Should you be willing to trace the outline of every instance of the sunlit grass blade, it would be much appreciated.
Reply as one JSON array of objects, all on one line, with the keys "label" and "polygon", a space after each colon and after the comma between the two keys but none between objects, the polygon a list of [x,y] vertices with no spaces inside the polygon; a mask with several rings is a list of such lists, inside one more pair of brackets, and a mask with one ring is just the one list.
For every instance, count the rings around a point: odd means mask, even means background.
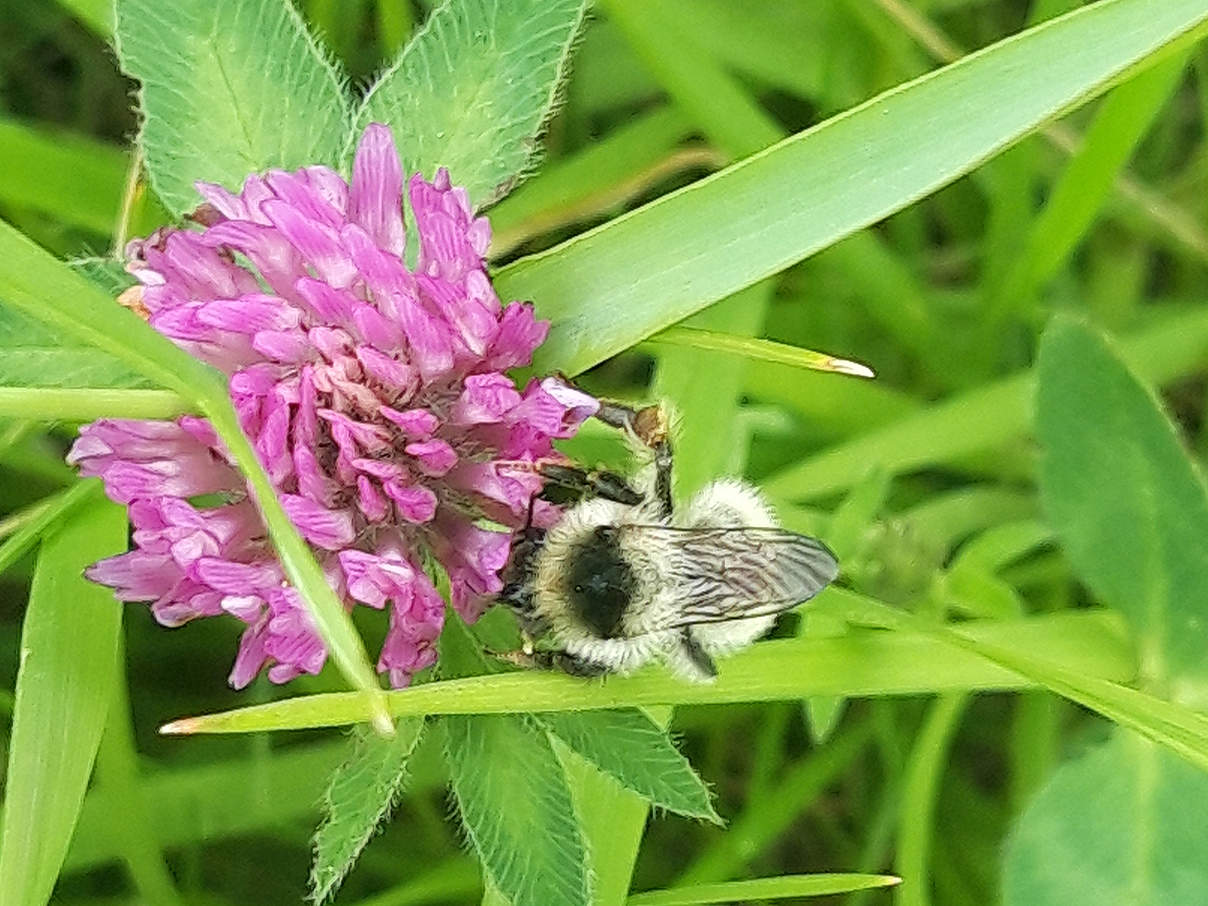
[{"label": "sunlit grass blade", "polygon": [[535,368],[579,372],[701,308],[778,271],[913,202],[968,171],[1045,122],[1110,86],[1132,67],[1188,35],[1208,17],[1204,4],[1191,0],[1106,0],[1029,30],[874,99],[815,128],[792,137],[740,163],[541,254],[517,262],[500,272],[496,285],[502,297],[536,299],[540,313],[554,322],[550,337],[536,356]]},{"label": "sunlit grass blade", "polygon": [[0,387],[0,417],[11,417],[50,422],[84,422],[106,417],[140,419],[170,419],[197,411],[197,407],[173,391],[152,389],[128,389],[104,387],[71,388]]},{"label": "sunlit grass blade", "polygon": [[626,906],[695,906],[699,904],[739,903],[754,900],[771,900],[798,897],[824,896],[892,886],[901,883],[902,879],[894,876],[847,873],[809,875],[790,875],[711,884],[696,885],[639,893],[626,898]]},{"label": "sunlit grass blade", "polygon": [[[363,644],[341,602],[336,597],[310,551],[287,516],[266,473],[240,426],[222,375],[181,350],[65,264],[57,260],[6,223],[0,222],[0,300],[69,336],[107,352],[196,406],[210,421],[249,482],[287,576],[301,594],[334,661],[353,687],[369,690],[380,689]],[[379,704],[374,719],[385,730],[387,722]]]},{"label": "sunlit grass blade", "polygon": [[[766,641],[720,662],[718,681],[707,685],[686,682],[659,668],[595,683],[560,674],[528,671],[431,683],[387,694],[389,710],[397,716],[449,713],[501,713],[801,699],[818,694],[856,696],[911,694],[956,690],[1031,688],[1034,682],[923,632],[853,631],[842,638]],[[1135,675],[1135,659],[1116,618],[1105,613],[1067,613],[1010,621],[970,624],[968,631],[977,639],[992,639],[1008,650],[1022,650],[1078,673],[1126,682]],[[342,725],[367,720],[368,701],[361,693],[329,693],[174,721],[161,729],[166,733],[232,733]],[[881,621],[882,610],[909,623],[910,615],[833,588],[817,599],[817,607],[858,617],[862,622]]]},{"label": "sunlit grass blade", "polygon": [[1006,648],[981,640],[970,640],[965,633],[947,632],[946,636],[956,644],[1032,679],[1053,691],[1157,742],[1204,770],[1208,771],[1208,717],[1185,706],[1153,696],[1110,680],[1081,672],[1053,662],[1037,652]]},{"label": "sunlit grass blade", "polygon": [[37,906],[48,901],[76,823],[118,675],[117,650],[122,611],[108,590],[83,580],[82,569],[96,560],[125,548],[125,517],[118,507],[98,500],[46,541],[39,558],[21,636],[22,660],[18,676],[0,841],[0,906]]},{"label": "sunlit grass blade", "polygon": [[739,336],[706,329],[679,326],[666,329],[648,338],[646,342],[655,345],[662,345],[724,352],[753,359],[820,371],[870,378],[876,377],[874,371],[863,364],[818,352],[764,339]]}]

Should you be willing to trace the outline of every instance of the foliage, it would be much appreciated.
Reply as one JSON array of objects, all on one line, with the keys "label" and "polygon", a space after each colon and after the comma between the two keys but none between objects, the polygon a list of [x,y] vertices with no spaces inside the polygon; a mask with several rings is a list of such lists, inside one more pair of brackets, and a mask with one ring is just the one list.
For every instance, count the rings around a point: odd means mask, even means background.
[{"label": "foliage", "polygon": [[[0,855],[0,904],[143,902],[300,903],[315,824],[312,898],[346,903],[698,903],[843,894],[845,904],[1199,903],[1207,886],[1202,813],[1208,806],[1208,586],[1205,399],[1205,76],[1203,0],[1069,2],[601,0],[589,20],[585,1],[220,0],[180,2],[46,0],[7,8],[15,26],[0,37],[0,217],[0,659],[12,689]],[[392,125],[409,170],[445,166],[492,220],[499,295],[530,300],[554,326],[532,372],[567,371],[602,396],[670,399],[679,416],[676,494],[683,499],[719,473],[743,474],[766,490],[787,527],[823,537],[841,556],[843,578],[777,635],[723,661],[715,684],[691,685],[656,668],[602,682],[506,669],[483,653],[517,643],[506,613],[444,633],[439,678],[387,695],[377,690],[361,639],[282,509],[235,419],[222,380],[111,301],[127,285],[111,249],[195,208],[194,179],[237,186],[249,171],[346,162],[351,138],[370,120]],[[319,677],[238,697],[224,687],[221,626],[167,632],[79,578],[82,567],[122,545],[121,515],[61,464],[76,423],[99,417],[169,417],[189,411],[210,417],[247,475],[291,580],[303,591],[336,663]],[[580,460],[627,466],[612,433],[590,424],[564,448]],[[826,361],[811,348],[874,365],[877,381],[802,370]],[[163,740],[152,733],[165,719],[174,733],[229,735]],[[70,65],[44,65],[46,47]]]}]

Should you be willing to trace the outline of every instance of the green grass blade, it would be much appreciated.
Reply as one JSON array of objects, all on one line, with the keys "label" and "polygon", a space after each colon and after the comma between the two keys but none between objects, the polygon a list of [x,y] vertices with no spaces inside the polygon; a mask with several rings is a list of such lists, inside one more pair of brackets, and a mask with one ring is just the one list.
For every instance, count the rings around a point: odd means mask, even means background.
[{"label": "green grass blade", "polygon": [[127,389],[97,386],[76,388],[0,387],[0,417],[13,417],[44,422],[85,422],[105,417],[139,419],[171,419],[197,411],[197,407],[172,391],[153,389]]},{"label": "green grass blade", "polygon": [[69,489],[41,502],[32,517],[0,544],[0,573],[4,572],[32,548],[49,529],[83,503],[94,502],[102,496],[102,487],[98,480],[79,481]]},{"label": "green grass blade", "polygon": [[841,373],[864,377],[874,377],[873,372],[865,366],[826,354],[770,340],[742,336],[693,327],[671,327],[649,338],[646,342],[655,346],[663,345],[684,348],[717,351],[756,360],[821,371]]},{"label": "green grass blade", "polygon": [[[788,466],[765,479],[762,485],[770,495],[787,499],[808,499],[848,487],[862,477],[872,465],[878,464],[898,475],[930,464],[948,463],[975,452],[993,449],[1027,432],[1031,421],[1030,402],[1034,388],[1034,374],[1029,371],[988,383],[888,423]],[[1121,339],[1120,346],[1126,360],[1144,379],[1160,384],[1200,367],[1204,340],[1208,339],[1208,312],[1193,308],[1166,317]]]},{"label": "green grass blade", "polygon": [[902,879],[892,876],[845,873],[810,875],[790,875],[711,884],[702,884],[636,894],[626,899],[626,906],[694,906],[698,904],[738,903],[753,900],[771,900],[798,897],[825,896],[867,889],[889,887],[900,883]]},{"label": "green grass blade", "polygon": [[[287,576],[301,594],[333,659],[352,686],[370,691],[380,689],[363,644],[341,602],[336,597],[311,552],[290,521],[252,447],[240,427],[222,375],[179,349],[132,313],[116,304],[91,282],[58,261],[12,227],[0,221],[0,300],[70,337],[105,351],[196,406],[211,422],[250,484]],[[385,714],[379,710],[375,718],[381,724]]]},{"label": "green grass blade", "polygon": [[941,697],[931,705],[921,728],[907,764],[898,820],[898,839],[894,869],[908,882],[896,892],[898,906],[928,906],[931,902],[929,862],[940,781],[949,761],[952,742],[960,720],[969,702],[968,695],[949,694]]},{"label": "green grass blade", "polygon": [[235,191],[248,174],[274,167],[290,169],[313,164],[336,165],[348,133],[349,112],[342,76],[327,58],[289,0],[179,0],[169,5],[147,0],[118,0],[115,44],[123,70],[141,82],[142,129],[139,137],[152,187],[173,213],[180,214],[196,208],[201,201],[193,186],[195,179],[216,182]]},{"label": "green grass blade", "polygon": [[23,655],[18,677],[0,842],[0,906],[37,906],[48,901],[71,839],[118,676],[117,651],[121,609],[108,590],[88,583],[82,576],[83,569],[94,561],[125,549],[126,527],[122,510],[110,504],[97,501],[46,541],[38,561],[21,639]]},{"label": "green grass blade", "polygon": [[[155,805],[150,810],[153,834],[163,847],[185,848],[209,841],[245,837],[316,815],[327,778],[347,756],[347,743],[342,739],[316,744],[282,747],[266,759],[262,752],[250,757],[233,758],[148,772],[139,779],[145,800]],[[121,858],[123,843],[111,832],[110,824],[122,814],[123,800],[114,789],[96,787],[88,792],[65,864],[65,871],[76,872],[91,870]]]},{"label": "green grass blade", "polygon": [[[1023,254],[1017,254],[1015,269],[1005,281],[994,305],[994,314],[1000,315],[1009,308],[1030,301],[1037,288],[1053,277],[1060,270],[1093,223],[1096,215],[1111,195],[1121,171],[1174,90],[1187,62],[1187,54],[1178,54],[1141,73],[1118,87],[1106,98],[1086,134],[1080,148],[1052,188],[1045,207],[1032,226]],[[1002,318],[989,318],[986,327],[992,333]]]},{"label": "green grass blade", "polygon": [[673,171],[672,166],[710,161],[708,149],[681,149],[677,156],[673,149],[693,131],[687,120],[675,108],[665,107],[643,114],[569,156],[547,163],[538,174],[489,209],[492,235],[489,257],[498,258],[529,238],[542,232],[614,209],[645,186]]},{"label": "green grass blade", "polygon": [[701,308],[762,279],[913,202],[968,171],[1050,119],[1110,86],[1132,67],[1190,33],[1208,17],[1202,3],[1191,0],[1106,0],[1029,30],[870,101],[811,130],[792,137],[736,165],[546,252],[517,262],[500,272],[496,285],[502,297],[536,299],[540,313],[555,322],[549,338],[537,355],[535,369],[579,372]]},{"label": "green grass blade", "polygon": [[1035,651],[1027,652],[1023,649],[1010,649],[982,640],[972,640],[963,632],[945,632],[944,636],[952,642],[1033,680],[1053,691],[1157,742],[1204,770],[1208,771],[1208,717],[1186,707],[1111,681],[1060,665]]},{"label": "green grass blade", "polygon": [[[521,672],[432,683],[387,694],[389,709],[396,717],[446,713],[499,713],[801,699],[816,694],[856,696],[910,694],[945,691],[1026,688],[1037,682],[986,662],[924,632],[852,631],[842,638],[767,641],[719,662],[720,676],[712,685],[688,683],[662,670],[650,669],[628,677],[615,676],[602,685],[555,673]],[[1116,622],[1102,613],[1067,613],[1009,621],[970,624],[969,632],[978,640],[992,640],[1005,651],[1025,651],[1072,671],[1124,682],[1135,676],[1135,659]],[[235,733],[342,725],[367,720],[369,702],[360,693],[328,693],[177,721],[162,729],[167,733],[216,732]],[[909,623],[910,615],[834,588],[820,596],[815,606],[865,622],[888,622],[883,613]]]},{"label": "green grass blade", "polygon": [[[106,237],[113,231],[121,205],[129,162],[129,154],[119,147],[60,130],[54,132],[6,119],[0,119],[0,199],[7,204],[27,206],[51,216],[61,223],[85,228]],[[135,229],[148,228],[164,214],[152,202],[142,213]]]}]

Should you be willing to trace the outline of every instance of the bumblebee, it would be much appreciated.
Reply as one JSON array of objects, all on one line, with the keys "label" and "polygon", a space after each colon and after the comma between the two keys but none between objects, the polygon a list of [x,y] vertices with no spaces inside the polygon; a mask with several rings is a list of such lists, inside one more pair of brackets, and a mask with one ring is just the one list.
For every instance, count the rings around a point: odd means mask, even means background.
[{"label": "bumblebee", "polygon": [[658,659],[686,678],[705,682],[716,676],[715,657],[746,647],[769,630],[777,615],[813,597],[838,575],[836,556],[820,541],[779,528],[772,509],[753,486],[735,479],[716,480],[699,491],[682,509],[672,506],[672,453],[666,411],[658,405],[637,409],[606,401],[595,417],[623,432],[643,465],[632,482],[616,473],[557,463],[539,467],[548,485],[561,486],[579,497],[548,530],[529,525],[517,535],[505,573],[500,600],[516,612],[526,637],[525,649],[509,658],[513,662],[587,676],[629,672]]}]

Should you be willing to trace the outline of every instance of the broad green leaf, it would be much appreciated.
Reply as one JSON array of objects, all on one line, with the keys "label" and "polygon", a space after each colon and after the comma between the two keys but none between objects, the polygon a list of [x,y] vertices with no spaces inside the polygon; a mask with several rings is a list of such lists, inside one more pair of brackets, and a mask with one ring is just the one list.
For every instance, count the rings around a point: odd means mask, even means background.
[{"label": "broad green leaf", "polygon": [[[529,712],[798,699],[817,694],[858,696],[909,694],[955,690],[1014,689],[1035,685],[1009,667],[1004,669],[934,637],[931,632],[853,630],[843,638],[764,641],[719,662],[719,678],[712,684],[689,684],[662,669],[651,668],[630,676],[611,676],[606,684],[584,683],[581,679],[553,673],[526,671],[432,683],[387,694],[390,711],[398,717],[430,714]],[[1025,652],[1084,676],[1126,681],[1136,675],[1133,655],[1117,624],[1103,613],[1065,613],[1007,621],[968,623],[962,631],[980,644],[995,642],[995,651]],[[367,720],[369,702],[358,693],[327,693],[178,721],[163,727],[162,733],[245,732],[341,725]],[[871,608],[867,599],[833,587],[818,597],[814,606],[838,616],[876,620],[883,611],[909,623],[910,616],[890,608]]]},{"label": "broad green leaf", "polygon": [[1116,731],[1110,740],[1060,767],[1023,813],[1008,838],[1004,860],[1003,896],[1005,906],[1096,906],[1109,903],[1126,903],[1130,906],[1167,906],[1200,904],[1208,887],[1208,862],[1202,856],[1208,849],[1208,775],[1155,744],[1127,731]]},{"label": "broad green leaf", "polygon": [[332,775],[323,803],[324,818],[314,837],[314,857],[311,875],[311,899],[320,904],[335,893],[373,835],[389,817],[400,798],[408,778],[410,759],[422,735],[425,724],[421,717],[398,722],[393,737],[383,737],[364,729],[355,730],[352,749],[348,758]]},{"label": "broad green leaf", "polygon": [[140,103],[143,119],[140,140],[151,184],[172,213],[180,215],[201,203],[192,184],[197,180],[216,182],[236,191],[248,174],[272,168],[291,169],[313,164],[336,165],[348,133],[349,113],[342,75],[328,59],[288,0],[181,0],[167,5],[151,0],[118,0],[115,44],[123,71],[141,82]]},{"label": "broad green leaf", "polygon": [[587,856],[563,771],[545,733],[525,716],[509,715],[450,716],[443,720],[453,790],[467,837],[483,866],[486,877],[513,906],[548,906],[555,903],[567,906],[588,906],[592,898]]},{"label": "broad green leaf", "polygon": [[0,306],[0,388],[119,388],[147,386],[148,381],[112,355],[57,333],[30,317],[8,307]]},{"label": "broad green leaf", "polygon": [[631,895],[625,902],[627,906],[694,906],[700,904],[736,903],[745,901],[833,895],[861,890],[889,887],[900,883],[902,879],[893,876],[837,873],[810,875],[790,875],[711,884],[694,885],[647,892]]},{"label": "broad green leaf", "polygon": [[407,173],[418,171],[430,179],[437,167],[447,166],[454,184],[465,187],[474,206],[486,206],[506,192],[536,162],[538,137],[552,112],[587,5],[586,0],[512,0],[506,4],[484,0],[446,0],[431,15],[394,64],[373,85],[354,118],[356,134],[371,121],[391,125]]},{"label": "broad green leaf", "polygon": [[1198,0],[1106,0],[1029,30],[874,99],[811,130],[792,137],[740,163],[555,248],[505,267],[495,283],[502,297],[535,299],[542,316],[554,320],[550,337],[538,353],[534,368],[577,373],[701,308],[778,271],[905,206],[972,169],[1041,124],[1107,88],[1128,71],[1175,41],[1186,40],[1208,15]]},{"label": "broad green leaf", "polygon": [[1203,620],[1208,607],[1208,491],[1153,394],[1129,370],[1124,361],[1101,336],[1071,320],[1060,319],[1045,332],[1038,355],[1037,430],[1045,451],[1041,471],[1042,503],[1079,575],[1101,599],[1124,612],[1138,637],[1143,679],[1174,690],[1179,697],[1201,706],[1208,703],[1208,628]]},{"label": "broad green leaf", "polygon": [[75,826],[118,675],[117,648],[122,609],[108,589],[88,583],[81,575],[84,568],[97,560],[124,550],[127,526],[121,509],[106,502],[94,502],[45,542],[39,557],[21,636],[22,660],[18,676],[0,841],[0,906],[37,906],[48,901]]},{"label": "broad green leaf", "polygon": [[[227,391],[224,376],[188,355],[129,311],[122,308],[86,278],[71,270],[10,226],[0,221],[0,300],[56,331],[109,353],[163,387],[176,392],[208,418],[247,479],[288,578],[300,592],[335,663],[352,686],[380,695],[378,681],[369,663],[363,643],[312,554],[283,509],[269,478],[242,430]],[[378,706],[374,719],[380,726],[386,717]]]},{"label": "broad green leaf", "polygon": [[673,812],[721,823],[713,808],[709,791],[686,759],[678,752],[665,731],[638,710],[607,709],[598,711],[554,712],[536,715],[535,720],[568,747],[624,787],[640,795],[655,805]]}]

